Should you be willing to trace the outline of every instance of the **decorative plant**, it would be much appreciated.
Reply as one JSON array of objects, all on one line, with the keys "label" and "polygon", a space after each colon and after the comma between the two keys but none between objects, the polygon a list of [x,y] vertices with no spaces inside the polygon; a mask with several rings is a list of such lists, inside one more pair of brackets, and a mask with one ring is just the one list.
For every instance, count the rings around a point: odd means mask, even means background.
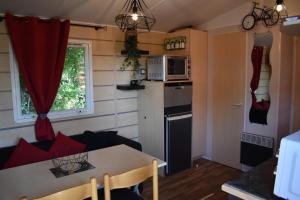
[{"label": "decorative plant", "polygon": [[125,54],[125,58],[120,69],[123,70],[124,70],[130,67],[133,70],[132,79],[137,79],[136,74],[137,76],[137,72],[141,66],[139,60],[141,57],[141,52],[137,47],[137,34],[136,30],[127,30],[126,33],[125,46],[125,50],[122,51],[122,54]]}]

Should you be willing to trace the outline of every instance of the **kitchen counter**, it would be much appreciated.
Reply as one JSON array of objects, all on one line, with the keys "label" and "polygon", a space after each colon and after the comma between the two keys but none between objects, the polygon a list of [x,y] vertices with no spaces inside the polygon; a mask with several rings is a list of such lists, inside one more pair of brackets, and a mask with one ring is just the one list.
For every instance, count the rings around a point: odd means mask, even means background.
[{"label": "kitchen counter", "polygon": [[271,159],[256,167],[248,172],[243,173],[238,179],[229,181],[222,185],[222,190],[228,193],[233,196],[237,197],[241,199],[254,200],[262,200],[260,199],[274,200],[283,199],[274,195],[273,192],[274,184],[275,180],[275,176],[273,172],[277,163],[277,159]]}]

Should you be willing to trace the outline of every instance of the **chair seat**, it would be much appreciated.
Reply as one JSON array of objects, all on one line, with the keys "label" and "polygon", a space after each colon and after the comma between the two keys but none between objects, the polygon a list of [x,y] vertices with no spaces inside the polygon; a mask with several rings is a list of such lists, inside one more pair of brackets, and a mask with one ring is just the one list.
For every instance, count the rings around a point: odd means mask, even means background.
[{"label": "chair seat", "polygon": [[[129,189],[116,189],[111,191],[111,200],[143,200],[143,198],[136,193]],[[98,199],[100,200],[104,200],[104,191],[103,189],[99,189],[98,192]]]}]

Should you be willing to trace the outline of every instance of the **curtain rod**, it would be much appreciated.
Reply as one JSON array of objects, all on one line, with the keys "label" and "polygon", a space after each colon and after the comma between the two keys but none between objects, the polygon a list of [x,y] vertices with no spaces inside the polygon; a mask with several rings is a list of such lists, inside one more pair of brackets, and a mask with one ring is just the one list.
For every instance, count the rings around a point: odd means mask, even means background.
[{"label": "curtain rod", "polygon": [[[83,27],[94,28],[95,30],[104,29],[107,27],[105,26],[97,25],[87,24],[79,22],[75,22],[73,21],[72,23],[72,20],[70,24],[73,26]],[[0,22],[2,22],[5,18],[5,16],[1,14],[0,15]]]}]

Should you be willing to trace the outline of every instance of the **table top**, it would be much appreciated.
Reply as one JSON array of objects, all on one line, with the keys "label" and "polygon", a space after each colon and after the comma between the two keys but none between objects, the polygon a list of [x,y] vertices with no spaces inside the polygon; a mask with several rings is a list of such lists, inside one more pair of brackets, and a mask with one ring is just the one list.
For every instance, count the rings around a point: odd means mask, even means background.
[{"label": "table top", "polygon": [[234,196],[238,197],[242,199],[253,200],[260,200],[264,199],[269,200],[277,200],[281,199],[273,194],[273,190],[275,181],[275,177],[273,173],[277,162],[275,159],[271,159],[256,167],[248,172],[242,174],[240,178],[227,182],[222,185],[222,190]]},{"label": "table top", "polygon": [[85,171],[58,178],[56,178],[49,169],[54,167],[51,160],[44,161],[3,170],[0,170],[0,189],[1,199],[10,200],[10,199],[14,200],[18,199],[22,196],[26,196],[30,199],[44,196],[50,194],[72,187],[89,182],[89,177],[96,177],[99,184],[103,184],[103,177],[106,172],[112,175],[118,174],[150,164],[154,158],[158,161],[158,167],[162,167],[166,165],[166,162],[160,160],[147,154],[143,153],[125,145],[118,145],[89,152],[88,157],[88,162],[96,168]]}]

